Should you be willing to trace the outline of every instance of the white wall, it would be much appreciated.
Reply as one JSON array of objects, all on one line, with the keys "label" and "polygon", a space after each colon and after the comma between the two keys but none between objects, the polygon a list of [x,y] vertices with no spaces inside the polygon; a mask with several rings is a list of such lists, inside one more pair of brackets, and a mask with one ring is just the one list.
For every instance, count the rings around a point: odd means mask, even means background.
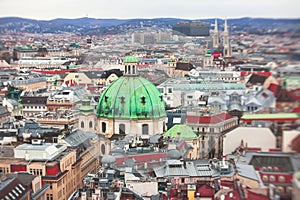
[{"label": "white wall", "polygon": [[300,131],[298,130],[285,130],[283,131],[282,146],[282,151],[285,152],[293,152],[293,150],[291,148],[291,144],[292,140],[296,138],[300,133]]},{"label": "white wall", "polygon": [[268,151],[272,148],[276,148],[276,138],[269,128],[246,127],[239,127],[235,129],[226,134],[223,140],[223,153],[224,155],[231,154],[232,151],[240,145],[241,141],[242,139],[246,145],[246,142],[249,149],[250,147],[261,148],[263,152],[264,151]]},{"label": "white wall", "polygon": [[148,197],[153,195],[157,195],[158,193],[158,183],[156,182],[127,182],[126,185],[128,188],[139,194],[143,196],[148,196]]}]

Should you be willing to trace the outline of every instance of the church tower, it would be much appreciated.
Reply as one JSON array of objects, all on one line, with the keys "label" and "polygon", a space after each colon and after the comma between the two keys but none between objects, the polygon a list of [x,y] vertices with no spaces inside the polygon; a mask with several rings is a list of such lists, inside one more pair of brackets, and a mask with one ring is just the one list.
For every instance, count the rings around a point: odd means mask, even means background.
[{"label": "church tower", "polygon": [[171,56],[168,62],[167,73],[167,74],[169,77],[173,77],[174,76],[174,72],[176,67],[176,60],[174,56]]},{"label": "church tower", "polygon": [[85,96],[82,102],[82,104],[79,108],[80,113],[79,114],[79,129],[83,131],[91,132],[95,132],[96,127],[96,117],[94,111],[94,107],[89,103],[91,103],[89,98],[87,97],[89,96]]},{"label": "church tower", "polygon": [[224,25],[223,40],[223,53],[224,57],[231,57],[231,48],[229,40],[229,36],[227,23],[227,19],[225,19]]},{"label": "church tower", "polygon": [[215,22],[213,34],[213,49],[218,49],[219,47],[219,39],[218,28],[217,19],[215,19]]}]

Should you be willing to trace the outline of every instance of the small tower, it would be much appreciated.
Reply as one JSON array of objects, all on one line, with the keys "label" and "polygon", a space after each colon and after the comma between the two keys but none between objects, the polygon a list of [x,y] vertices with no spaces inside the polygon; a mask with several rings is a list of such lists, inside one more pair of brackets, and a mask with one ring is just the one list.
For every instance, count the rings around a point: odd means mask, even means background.
[{"label": "small tower", "polygon": [[94,107],[90,105],[90,99],[87,97],[89,96],[85,96],[83,100],[82,99],[82,104],[79,108],[80,113],[79,114],[79,124],[78,126],[80,130],[90,132],[95,132],[96,118],[94,111]]},{"label": "small tower", "polygon": [[207,48],[206,53],[204,59],[203,67],[204,66],[205,67],[209,67],[213,65],[213,57],[209,48],[208,50]]},{"label": "small tower", "polygon": [[219,47],[219,39],[218,28],[217,19],[215,19],[215,22],[213,34],[213,49],[218,49]]},{"label": "small tower", "polygon": [[125,56],[124,63],[125,66],[124,71],[124,76],[136,76],[138,75],[137,70],[137,65],[138,61],[137,58],[131,55],[126,57]]},{"label": "small tower", "polygon": [[225,19],[224,25],[223,40],[223,53],[224,57],[230,57],[231,55],[231,48],[229,40],[229,36],[227,24],[227,19]]},{"label": "small tower", "polygon": [[174,76],[174,72],[176,67],[176,60],[174,56],[171,56],[168,62],[167,73],[169,77],[173,77]]}]

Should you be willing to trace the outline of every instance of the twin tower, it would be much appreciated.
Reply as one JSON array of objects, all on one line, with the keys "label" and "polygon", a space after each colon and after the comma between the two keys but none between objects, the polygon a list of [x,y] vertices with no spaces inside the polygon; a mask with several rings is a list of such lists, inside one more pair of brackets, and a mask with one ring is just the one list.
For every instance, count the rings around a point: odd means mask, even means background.
[{"label": "twin tower", "polygon": [[220,44],[220,41],[218,27],[217,19],[216,18],[213,34],[213,49],[219,51],[223,51],[223,56],[226,57],[231,57],[231,46],[229,40],[229,35],[228,31],[227,20],[225,19],[224,23],[224,27],[223,36]]}]

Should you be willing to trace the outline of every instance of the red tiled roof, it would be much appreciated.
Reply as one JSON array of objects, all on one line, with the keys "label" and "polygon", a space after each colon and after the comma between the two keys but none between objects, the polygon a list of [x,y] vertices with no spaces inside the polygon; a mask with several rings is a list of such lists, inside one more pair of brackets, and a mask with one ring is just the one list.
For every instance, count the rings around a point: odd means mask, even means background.
[{"label": "red tiled roof", "polygon": [[266,76],[268,77],[272,75],[272,73],[270,72],[254,72],[246,71],[242,71],[241,74],[241,76],[246,76],[252,74],[254,74]]},{"label": "red tiled roof", "polygon": [[261,148],[257,147],[247,147],[246,150],[249,151],[256,151],[254,152],[258,151],[261,151]]},{"label": "red tiled roof", "polygon": [[211,187],[205,184],[206,185],[201,185],[201,186],[197,188],[195,193],[194,196],[197,197],[197,193],[199,193],[201,198],[206,197],[213,197],[215,193],[215,190]]},{"label": "red tiled roof", "polygon": [[26,172],[26,167],[27,169],[26,165],[19,165],[15,164],[17,165],[12,164],[11,167],[11,172]]},{"label": "red tiled roof", "polygon": [[187,123],[191,123],[208,124],[216,124],[221,122],[225,120],[227,120],[232,118],[234,117],[229,114],[225,113],[221,113],[216,115],[210,116],[187,116],[186,121]]},{"label": "red tiled roof", "polygon": [[[137,162],[142,162],[140,163],[146,162],[150,162],[154,160],[156,161],[160,161],[161,158],[165,158],[167,157],[167,153],[163,152],[164,153],[154,153],[144,154],[128,155],[127,154],[126,159],[132,158]],[[117,164],[121,164],[124,160],[124,158],[116,158]]]},{"label": "red tiled roof", "polygon": [[300,153],[300,134],[297,135],[299,136],[297,136],[292,140],[291,144],[292,150],[297,151],[295,152]]},{"label": "red tiled roof", "polygon": [[293,109],[292,112],[295,113],[300,113],[300,104],[299,106]]},{"label": "red tiled roof", "polygon": [[36,69],[38,70],[32,70],[32,72],[35,72],[45,74],[59,74],[69,72],[79,71],[81,69],[77,68],[79,69],[62,69],[46,70],[42,70]]},{"label": "red tiled roof", "polygon": [[255,199],[262,200],[270,200],[270,199],[269,197],[262,194],[257,193],[253,192],[255,191],[247,190],[248,191],[248,195],[247,200],[251,200]]},{"label": "red tiled roof", "polygon": [[[231,200],[233,199],[238,200],[242,200],[242,199],[238,191],[236,190],[235,190],[231,192],[226,194],[225,197],[225,199],[223,200]],[[231,198],[230,193],[232,193],[232,197]]]},{"label": "red tiled roof", "polygon": [[289,95],[293,97],[294,100],[300,100],[300,88],[296,88],[298,89],[294,89],[289,91]]},{"label": "red tiled roof", "polygon": [[46,166],[46,175],[49,176],[55,176],[60,173],[59,165],[58,164],[54,166]]},{"label": "red tiled roof", "polygon": [[273,91],[274,96],[276,96],[278,88],[279,85],[271,83],[267,89],[271,91],[272,93]]}]

